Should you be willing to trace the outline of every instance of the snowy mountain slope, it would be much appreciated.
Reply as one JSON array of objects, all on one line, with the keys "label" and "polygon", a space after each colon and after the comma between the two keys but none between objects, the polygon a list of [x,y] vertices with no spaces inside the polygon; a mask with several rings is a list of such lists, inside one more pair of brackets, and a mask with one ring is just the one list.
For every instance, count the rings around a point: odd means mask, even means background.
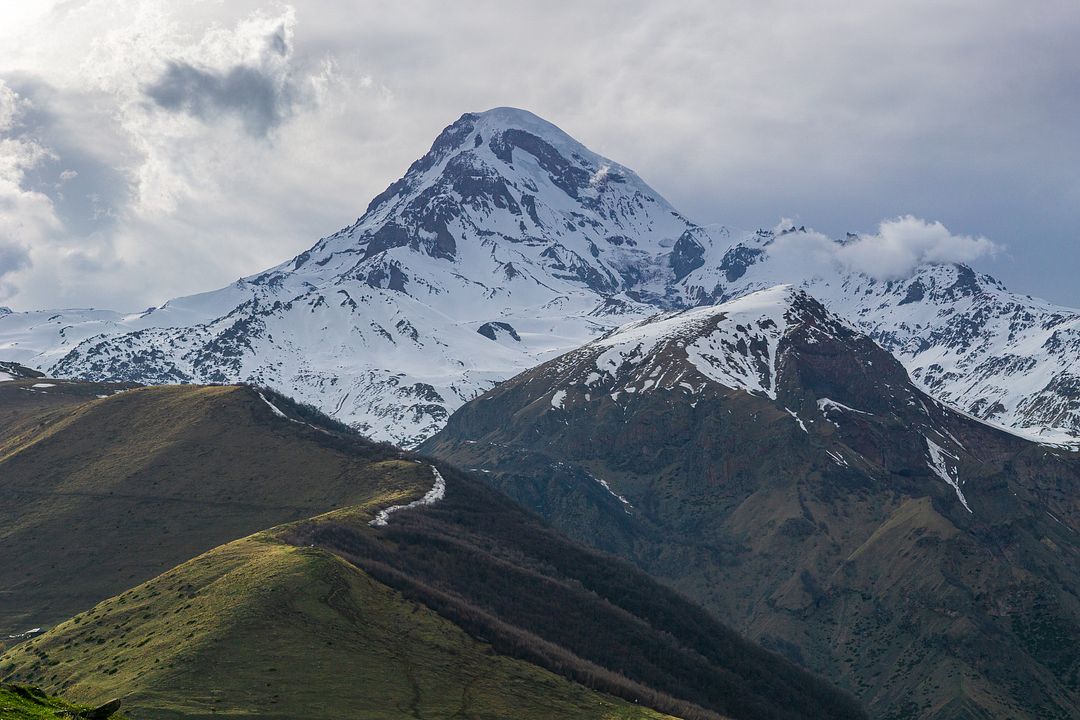
[{"label": "snowy mountain slope", "polygon": [[82,342],[93,337],[114,335],[157,327],[182,327],[202,323],[224,314],[251,296],[253,288],[242,281],[217,291],[171,300],[157,308],[151,308],[134,314],[95,309],[66,309],[0,313],[0,356],[9,360],[28,363],[44,369],[49,368]]},{"label": "snowy mountain slope", "polygon": [[[906,431],[918,439],[906,460],[949,485],[964,510],[971,511],[956,472],[960,458],[970,454],[951,434],[941,406],[910,383],[902,367],[869,338],[855,330],[804,291],[789,285],[778,285],[719,304],[665,313],[626,325],[506,383],[506,387],[522,385],[539,408],[575,414],[605,395],[618,407],[631,405],[646,393],[675,393],[695,408],[699,397],[742,391],[776,402],[804,434],[831,425],[821,449],[836,465],[861,465],[869,473],[867,460],[842,443],[851,421],[872,418],[901,418]],[[836,365],[829,371],[861,378],[864,384],[860,397],[833,387],[829,396],[807,398],[805,367],[817,362],[814,352]]]},{"label": "snowy mountain slope", "polygon": [[1080,463],[1075,452],[1031,443],[954,411],[914,385],[898,360],[798,287],[778,286],[722,303],[633,323],[503,383],[460,408],[420,450],[466,468],[576,538],[629,559],[738,623],[741,631],[855,693],[874,717],[956,720],[978,717],[1073,718],[1077,692],[1080,567]]},{"label": "snowy mountain slope", "polygon": [[596,155],[552,125],[524,111],[502,108],[463,116],[437,138],[430,151],[371,203],[363,217],[290,261],[218,291],[171,302],[148,313],[128,316],[94,311],[16,314],[0,318],[0,354],[66,376],[156,383],[249,381],[274,386],[353,424],[375,438],[410,445],[435,432],[454,408],[500,381],[625,322],[686,301],[675,283],[697,267],[713,241],[628,169]]},{"label": "snowy mountain slope", "polygon": [[213,292],[178,299],[141,313],[80,310],[0,313],[0,356],[56,375],[149,383],[250,381],[271,385],[358,427],[375,438],[413,445],[440,428],[451,410],[497,383],[626,323],[662,312],[721,302],[787,282],[802,287],[901,359],[915,380],[936,397],[978,418],[1050,443],[1080,439],[1080,313],[1010,293],[994,280],[960,265],[923,265],[907,279],[885,282],[841,268],[783,262],[772,256],[777,238],[798,239],[800,230],[733,235],[723,227],[706,230],[685,219],[631,170],[593,153],[553,125],[523,110],[500,108],[464,115],[440,134],[429,151],[370,203],[362,217],[285,263]]},{"label": "snowy mountain slope", "polygon": [[[1028,438],[1047,443],[1075,443],[1080,436],[1080,312],[1008,291],[1000,282],[963,264],[927,264],[919,267],[907,278],[883,281],[836,265],[815,265],[813,274],[779,259],[771,251],[778,236],[772,232],[762,231],[745,235],[714,257],[699,271],[682,282],[721,301],[781,283],[795,283],[879,343],[903,363],[914,380],[936,398],[964,412],[995,425],[1015,431]],[[803,232],[792,228],[784,233],[789,245],[798,241]]]}]

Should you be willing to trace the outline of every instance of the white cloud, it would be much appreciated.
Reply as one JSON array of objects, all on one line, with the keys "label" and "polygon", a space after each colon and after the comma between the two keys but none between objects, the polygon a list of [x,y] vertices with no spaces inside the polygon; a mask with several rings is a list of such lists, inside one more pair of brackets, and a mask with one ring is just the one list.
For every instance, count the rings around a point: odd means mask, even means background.
[{"label": "white cloud", "polygon": [[[228,23],[186,24],[170,13],[168,2],[140,2],[124,20],[115,17],[115,6],[90,1],[62,16],[48,16],[54,34],[69,36],[84,55],[84,61],[68,67],[66,52],[53,59],[48,79],[24,72],[12,75],[34,103],[1,86],[34,112],[22,113],[21,139],[0,141],[0,229],[8,230],[0,262],[4,294],[17,309],[87,305],[124,309],[139,308],[179,295],[211,289],[279,262],[353,219],[368,199],[348,191],[358,168],[380,156],[380,126],[391,126],[377,115],[386,107],[387,93],[372,77],[322,55],[297,57],[293,45],[294,11],[286,6],[271,13],[258,8]],[[16,117],[11,99],[0,98],[0,121]]]},{"label": "white cloud", "polygon": [[876,233],[858,235],[840,243],[817,231],[784,232],[792,227],[792,221],[785,219],[774,230],[779,235],[768,249],[777,266],[801,274],[806,272],[824,274],[836,267],[865,274],[880,280],[891,280],[909,277],[917,267],[925,264],[948,263],[970,263],[1000,253],[1004,247],[986,238],[953,234],[940,222],[931,222],[909,215],[881,221]]},{"label": "white cloud", "polygon": [[895,279],[908,276],[917,266],[927,263],[970,263],[998,252],[1003,248],[986,238],[952,234],[941,222],[930,222],[908,215],[899,218],[883,221],[876,234],[862,236],[840,249],[841,261],[852,269],[880,279]]}]

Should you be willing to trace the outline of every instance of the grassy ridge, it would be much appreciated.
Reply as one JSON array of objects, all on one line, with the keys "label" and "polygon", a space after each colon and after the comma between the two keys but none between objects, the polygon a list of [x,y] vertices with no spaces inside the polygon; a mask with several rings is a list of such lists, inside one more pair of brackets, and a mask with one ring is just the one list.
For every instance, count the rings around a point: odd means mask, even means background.
[{"label": "grassy ridge", "polygon": [[[273,401],[301,424],[278,416],[252,389],[233,387],[138,388],[116,395],[75,383],[60,383],[41,394],[11,394],[14,409],[0,433],[0,561],[17,581],[0,594],[0,616],[14,628],[45,623],[70,608],[90,608],[42,636],[13,647],[0,660],[0,677],[36,683],[81,701],[96,702],[120,695],[139,717],[206,717],[223,713],[285,718],[511,717],[658,718],[663,715],[596,692],[529,663],[502,656],[430,610],[410,601],[324,550],[289,546],[263,532],[202,553],[207,545],[265,527],[324,513],[365,526],[378,507],[414,500],[431,485],[431,469],[390,447],[373,445],[276,396]],[[172,560],[183,563],[154,578]]]},{"label": "grassy ridge", "polygon": [[193,718],[238,714],[269,718],[382,718],[421,717],[520,718],[660,718],[665,716],[594,692],[527,663],[500,656],[427,608],[409,601],[323,549],[290,547],[263,533],[215,549],[70,620],[46,635],[17,646],[0,659],[0,676],[17,668],[19,678],[64,692],[69,697],[90,701],[127,693],[124,703],[146,718]]},{"label": "grassy ridge", "polygon": [[331,549],[383,582],[428,605],[472,633],[487,638],[500,651],[548,667],[578,681],[684,717],[713,717],[717,714],[739,718],[794,720],[806,718],[864,718],[858,704],[829,684],[745,640],[696,605],[618,560],[571,543],[508,500],[450,467],[442,467],[447,481],[446,498],[420,512],[402,513],[378,533],[340,513],[327,514],[309,523],[298,523],[285,533],[294,543]]}]

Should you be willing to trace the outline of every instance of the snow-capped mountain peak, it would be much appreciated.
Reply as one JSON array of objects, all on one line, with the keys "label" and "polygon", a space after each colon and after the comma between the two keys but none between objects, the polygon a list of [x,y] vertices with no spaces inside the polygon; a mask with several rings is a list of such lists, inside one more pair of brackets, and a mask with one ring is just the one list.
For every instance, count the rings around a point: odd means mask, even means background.
[{"label": "snow-capped mountain peak", "polygon": [[[923,263],[901,278],[882,279],[847,268],[833,260],[798,263],[773,248],[783,232],[761,231],[744,235],[688,280],[709,286],[710,296],[722,301],[780,283],[795,283],[900,359],[915,382],[939,399],[967,414],[1041,442],[1070,443],[1080,437],[1080,312],[1011,292],[1000,281],[963,263]],[[854,241],[857,236],[849,236],[836,244]]]},{"label": "snow-capped mountain peak", "polygon": [[687,303],[676,283],[699,265],[712,240],[707,232],[685,219],[630,169],[594,153],[551,124],[523,110],[498,108],[462,116],[439,135],[429,150],[370,204],[362,217],[287,262],[216,291],[170,301],[159,308],[131,315],[87,311],[19,314],[1,320],[0,352],[60,375],[148,382],[252,382],[270,385],[316,405],[377,438],[412,445],[438,429],[451,410],[498,382],[632,319]]},{"label": "snow-capped mountain peak", "polygon": [[631,290],[650,298],[666,298],[669,285],[685,273],[709,241],[705,232],[685,219],[631,170],[595,154],[551,124],[526,111],[498,107],[487,112],[466,114],[443,131],[426,154],[369,204],[367,212],[356,223],[319,242],[315,247],[274,270],[278,273],[302,271],[323,278],[362,271],[369,283],[410,293],[423,283],[405,271],[413,253],[452,263],[462,275],[488,286],[573,283],[605,296]]},{"label": "snow-capped mountain peak", "polygon": [[[1009,293],[1000,283],[961,264],[924,264],[901,278],[882,280],[829,261],[831,241],[798,225],[734,236],[723,227],[706,230],[681,215],[633,171],[590,150],[550,123],[524,110],[499,108],[463,115],[439,134],[431,148],[371,202],[361,218],[286,262],[221,289],[168,302],[138,313],[80,310],[0,314],[0,356],[58,375],[152,383],[246,381],[270,385],[319,407],[377,438],[412,445],[439,429],[450,411],[497,383],[625,324],[656,314],[721,303],[785,283],[803,289],[898,357],[926,391],[972,415],[1048,442],[1080,438],[1080,313]],[[793,261],[776,250],[801,243],[820,252],[809,262]],[[837,248],[863,241],[857,235],[834,241]]]},{"label": "snow-capped mountain peak", "polygon": [[776,400],[789,336],[798,332],[804,343],[813,344],[825,339],[850,336],[853,332],[806,292],[787,284],[750,293],[723,303],[656,315],[621,327],[536,370],[566,399],[567,395],[610,395],[615,398],[660,390],[697,394],[706,382]]}]

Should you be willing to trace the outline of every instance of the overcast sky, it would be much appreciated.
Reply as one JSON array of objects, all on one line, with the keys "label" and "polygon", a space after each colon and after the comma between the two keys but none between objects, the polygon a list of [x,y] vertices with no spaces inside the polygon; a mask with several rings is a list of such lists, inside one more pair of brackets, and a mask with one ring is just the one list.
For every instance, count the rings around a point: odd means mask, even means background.
[{"label": "overcast sky", "polygon": [[1080,4],[1073,0],[1022,3],[991,0],[952,1],[686,2],[338,2],[37,0],[0,3],[0,302],[18,309],[83,306],[140,309],[178,295],[209,290],[280,262],[355,219],[371,199],[425,152],[439,130],[465,112],[512,104],[547,118],[598,152],[631,167],[692,220],[744,229],[771,227],[786,216],[828,235],[878,231],[880,221],[911,214],[1001,249],[973,262],[1019,291],[1080,307],[1080,42]]}]

